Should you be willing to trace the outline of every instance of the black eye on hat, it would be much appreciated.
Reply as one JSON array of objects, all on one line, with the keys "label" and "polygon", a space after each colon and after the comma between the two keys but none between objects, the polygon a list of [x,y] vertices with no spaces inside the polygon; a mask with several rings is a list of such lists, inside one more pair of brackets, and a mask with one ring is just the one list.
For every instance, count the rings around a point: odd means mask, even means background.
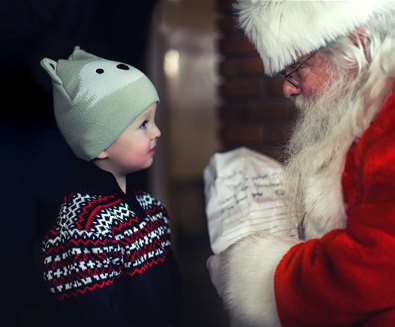
[{"label": "black eye on hat", "polygon": [[96,73],[99,74],[103,74],[104,72],[105,71],[101,68],[97,68],[99,69],[96,69]]},{"label": "black eye on hat", "polygon": [[130,68],[126,65],[121,63],[116,66],[118,69],[125,70],[129,70]]}]

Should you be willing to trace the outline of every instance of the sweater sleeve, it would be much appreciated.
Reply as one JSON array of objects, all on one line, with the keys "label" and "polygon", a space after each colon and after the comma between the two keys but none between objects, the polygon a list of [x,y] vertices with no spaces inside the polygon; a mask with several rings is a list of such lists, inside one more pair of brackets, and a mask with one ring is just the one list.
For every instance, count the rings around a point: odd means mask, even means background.
[{"label": "sweater sleeve", "polygon": [[119,327],[136,327],[136,325],[131,325],[130,321],[127,320],[119,305],[120,285],[114,283],[113,285],[90,292],[65,299],[57,306],[59,312],[63,318],[61,322],[57,322],[57,326],[61,327],[80,326],[85,326],[106,327],[110,326]]},{"label": "sweater sleeve", "polygon": [[[348,204],[347,213],[347,227],[343,230],[334,230],[320,239],[310,240],[292,247],[282,259],[275,272],[275,291],[279,316],[283,326],[350,326],[364,322],[395,307],[395,285],[393,281],[395,274],[395,142],[395,126],[393,112],[384,113],[367,131],[358,143],[353,146],[348,155],[343,183],[345,199]],[[387,326],[388,322],[383,323],[379,326]]]},{"label": "sweater sleeve", "polygon": [[43,264],[44,272],[43,276],[51,293],[57,298],[57,306],[64,318],[59,323],[63,326],[71,324],[78,326],[101,326],[130,327],[123,316],[119,306],[121,299],[117,280],[121,275],[123,263],[123,249],[119,243],[109,237],[104,237],[92,234],[92,232],[81,229],[72,224],[67,224],[67,219],[73,209],[66,205],[61,210],[62,221],[46,235],[43,244]]}]

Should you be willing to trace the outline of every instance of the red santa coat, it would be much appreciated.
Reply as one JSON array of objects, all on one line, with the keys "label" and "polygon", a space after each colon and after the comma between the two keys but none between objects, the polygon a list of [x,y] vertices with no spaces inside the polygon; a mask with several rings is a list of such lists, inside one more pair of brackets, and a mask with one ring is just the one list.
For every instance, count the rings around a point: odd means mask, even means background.
[{"label": "red santa coat", "polygon": [[[322,212],[330,213],[335,227],[322,222],[320,212],[308,217],[303,227],[309,227],[308,240],[303,242],[291,239],[282,239],[267,233],[255,233],[234,244],[219,256],[215,278],[225,305],[229,311],[233,326],[295,327],[364,326],[395,326],[395,95],[394,88],[388,97],[394,78],[378,79],[374,75],[360,93],[364,96],[355,105],[357,112],[369,118],[361,124],[362,136],[357,129],[352,131],[347,123],[338,141],[346,146],[344,155],[340,153],[339,158],[345,158],[344,165],[332,171],[337,175],[324,175],[330,179],[322,183],[313,176],[310,180],[321,187],[314,188],[307,184],[314,206],[319,198]],[[347,149],[349,143],[343,134],[348,132],[353,144]],[[334,181],[338,177],[342,183],[336,181],[331,185],[326,182]],[[374,119],[370,115],[377,113]]]},{"label": "red santa coat", "polygon": [[313,239],[293,246],[281,259],[275,270],[274,289],[278,315],[282,326],[288,327],[305,326],[323,327],[328,326],[366,326],[395,327],[395,91],[386,101],[375,119],[358,140],[349,149],[342,178],[343,195],[347,217],[346,229],[336,229],[317,239]]}]

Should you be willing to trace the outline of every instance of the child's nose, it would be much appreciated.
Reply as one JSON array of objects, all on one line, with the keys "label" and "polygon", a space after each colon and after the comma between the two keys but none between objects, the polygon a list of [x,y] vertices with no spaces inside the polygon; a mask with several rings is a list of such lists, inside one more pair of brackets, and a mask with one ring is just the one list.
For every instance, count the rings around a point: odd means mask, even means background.
[{"label": "child's nose", "polygon": [[155,124],[153,125],[153,129],[152,133],[154,138],[159,138],[161,136],[161,132],[157,125]]}]

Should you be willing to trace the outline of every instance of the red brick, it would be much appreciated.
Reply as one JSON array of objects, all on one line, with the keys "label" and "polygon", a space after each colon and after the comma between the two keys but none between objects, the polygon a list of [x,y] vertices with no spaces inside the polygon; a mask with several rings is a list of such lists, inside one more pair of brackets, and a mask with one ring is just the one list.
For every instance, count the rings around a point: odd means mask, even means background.
[{"label": "red brick", "polygon": [[219,87],[219,93],[223,98],[252,97],[259,97],[265,94],[266,90],[266,87],[262,78],[257,77],[253,78],[245,79],[247,78],[230,79],[226,80],[226,78]]},{"label": "red brick", "polygon": [[291,132],[291,125],[287,124],[280,124],[276,125],[270,124],[266,126],[263,124],[238,124],[236,123],[230,124],[229,123],[220,130],[220,134],[225,142],[225,143],[245,145],[247,146],[266,145],[283,145],[288,142]]},{"label": "red brick", "polygon": [[225,12],[234,13],[235,11],[234,7],[235,1],[231,0],[217,0],[215,6],[217,11],[220,12]]},{"label": "red brick", "polygon": [[229,125],[223,127],[220,131],[221,136],[223,141],[227,144],[243,146],[252,145],[257,145],[262,144],[263,132],[263,128],[260,126],[236,125],[233,125],[227,124]]},{"label": "red brick", "polygon": [[277,77],[271,79],[270,83],[267,83],[266,86],[267,86],[266,93],[271,96],[275,97],[279,97],[283,96],[282,88],[283,80],[281,77]]},{"label": "red brick", "polygon": [[243,35],[244,37],[244,33],[240,30],[238,20],[234,15],[228,15],[222,14],[217,17],[216,24],[218,27],[219,31],[225,34],[226,35],[229,33],[239,33],[239,35]]},{"label": "red brick", "polygon": [[230,76],[245,75],[263,75],[263,67],[261,59],[257,56],[248,57],[244,58],[245,57],[239,58],[225,58],[220,64],[219,70],[222,75],[226,77]]},{"label": "red brick", "polygon": [[262,63],[254,46],[238,27],[237,14],[233,7],[234,0],[216,0],[216,6],[218,15],[216,24],[219,32],[217,47],[221,60],[218,67],[221,83],[217,86],[221,104],[217,107],[220,124],[218,133],[224,150],[228,150],[240,146],[246,146],[280,160],[284,159],[284,148],[289,139],[295,119],[296,113],[292,104],[284,99],[282,95],[282,81],[277,78],[272,79],[265,77]]},{"label": "red brick", "polygon": [[264,132],[262,143],[265,144],[279,145],[283,145],[287,144],[290,138],[292,132],[292,128],[293,124],[280,124],[275,126],[264,128],[265,134]]},{"label": "red brick", "polygon": [[222,38],[218,40],[218,48],[221,54],[226,55],[236,54],[241,55],[239,54],[246,55],[255,55],[258,53],[253,45],[247,38],[243,37],[244,38]]},{"label": "red brick", "polygon": [[218,109],[219,115],[222,119],[231,119],[237,121],[248,123],[254,121],[261,121],[284,122],[295,121],[296,111],[292,103],[284,99],[266,100],[267,101],[261,100],[248,100],[244,103],[241,104],[227,103],[222,104]]}]

